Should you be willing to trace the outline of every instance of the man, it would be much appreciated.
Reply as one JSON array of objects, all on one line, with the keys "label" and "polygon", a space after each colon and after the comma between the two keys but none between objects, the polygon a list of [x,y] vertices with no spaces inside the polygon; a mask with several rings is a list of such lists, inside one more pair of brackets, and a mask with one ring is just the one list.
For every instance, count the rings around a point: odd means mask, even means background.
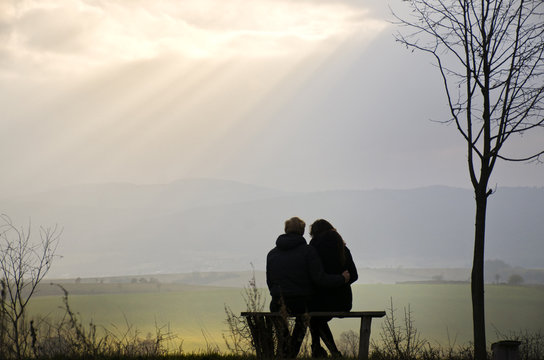
[{"label": "man", "polygon": [[[303,236],[305,227],[305,222],[296,216],[285,221],[285,234],[280,235],[276,242],[276,247],[269,252],[267,258],[267,283],[272,299],[270,306],[271,312],[285,311],[291,315],[300,315],[307,312],[311,298],[315,293],[316,287],[332,288],[342,286],[350,280],[349,272],[345,271],[342,275],[331,275],[325,273],[320,259],[315,248],[309,246]],[[286,350],[288,357],[293,358],[297,356],[305,334],[307,325],[303,320],[302,316],[297,316],[294,329]]]}]

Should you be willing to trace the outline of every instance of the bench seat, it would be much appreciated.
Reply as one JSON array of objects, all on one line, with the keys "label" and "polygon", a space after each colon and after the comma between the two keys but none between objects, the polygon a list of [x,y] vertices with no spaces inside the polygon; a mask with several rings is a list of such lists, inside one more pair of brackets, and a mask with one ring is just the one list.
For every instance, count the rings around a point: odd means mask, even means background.
[{"label": "bench seat", "polygon": [[[285,315],[279,312],[241,312],[241,316],[245,317],[248,323],[253,339],[255,345],[258,358],[267,358],[274,357],[273,346],[268,342],[262,340],[266,337],[262,333],[263,331],[270,332],[274,330],[274,320],[283,318]],[[358,360],[368,360],[370,335],[372,318],[380,318],[386,315],[385,311],[357,311],[341,312],[336,311],[332,312],[309,312],[301,315],[308,317],[308,318],[315,317],[350,318],[361,318],[359,347]],[[294,317],[297,315],[290,315],[287,317]],[[260,318],[263,322],[259,323]],[[273,320],[268,323],[267,320]]]}]

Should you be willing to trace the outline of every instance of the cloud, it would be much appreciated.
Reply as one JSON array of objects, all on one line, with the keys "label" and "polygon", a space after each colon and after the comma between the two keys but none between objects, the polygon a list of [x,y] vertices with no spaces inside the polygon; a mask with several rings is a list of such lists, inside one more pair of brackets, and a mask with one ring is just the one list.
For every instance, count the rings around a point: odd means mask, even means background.
[{"label": "cloud", "polygon": [[[365,8],[341,2],[276,0],[237,1],[233,0],[69,0],[19,0],[1,8],[2,36],[7,40],[0,43],[0,101],[5,115],[0,121],[9,139],[0,143],[1,153],[17,154],[16,159],[4,159],[2,166],[6,175],[0,180],[0,189],[53,187],[66,182],[96,182],[111,181],[162,182],[185,176],[229,177],[233,174],[248,174],[245,180],[251,181],[255,166],[274,167],[277,152],[274,134],[281,134],[295,123],[311,117],[334,119],[338,114],[331,111],[311,112],[316,106],[311,79],[322,78],[318,86],[326,92],[331,89],[331,80],[344,73],[362,51],[388,25],[383,21],[372,18]],[[334,108],[345,112],[343,88],[337,97],[324,96],[319,102],[335,103]],[[255,153],[254,141],[264,141],[262,152],[266,159]],[[339,61],[332,69],[329,63],[333,58]]]},{"label": "cloud", "polygon": [[369,18],[365,9],[337,2],[324,2],[316,3],[273,0],[242,1],[238,0],[199,0],[181,1],[170,0],[96,1],[25,0],[5,3],[0,8],[0,39],[4,40],[0,46],[0,52],[5,54],[2,66],[4,72],[40,75],[49,72],[56,74],[83,71],[99,66],[156,58],[166,54],[192,59],[222,59],[236,57],[264,57],[285,56],[312,50],[323,42],[346,37],[358,32],[378,32],[386,26],[384,22]]}]

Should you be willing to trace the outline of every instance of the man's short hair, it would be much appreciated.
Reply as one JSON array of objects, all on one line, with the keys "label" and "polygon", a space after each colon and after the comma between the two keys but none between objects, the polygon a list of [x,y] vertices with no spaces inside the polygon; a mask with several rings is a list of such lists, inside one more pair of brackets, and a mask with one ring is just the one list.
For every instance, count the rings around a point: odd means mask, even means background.
[{"label": "man's short hair", "polygon": [[300,235],[304,235],[305,226],[305,222],[301,219],[298,217],[293,217],[285,221],[285,232],[286,234],[293,233]]}]

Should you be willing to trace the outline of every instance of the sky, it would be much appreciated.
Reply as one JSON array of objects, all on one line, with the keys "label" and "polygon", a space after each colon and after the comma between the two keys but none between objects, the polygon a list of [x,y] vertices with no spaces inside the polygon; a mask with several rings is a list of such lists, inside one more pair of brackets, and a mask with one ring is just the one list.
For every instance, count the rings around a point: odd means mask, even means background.
[{"label": "sky", "polygon": [[[0,3],[0,125],[2,129],[0,144],[0,196],[41,191],[81,183],[131,182],[137,184],[166,183],[185,178],[221,178],[286,190],[309,191],[336,189],[410,188],[433,185],[470,187],[466,165],[465,144],[455,128],[432,121],[448,119],[448,112],[438,72],[426,56],[410,52],[394,41],[395,28],[386,1],[214,0],[68,0],[5,0]],[[494,173],[491,186],[544,186],[544,166],[535,164],[499,164]],[[542,134],[511,143],[516,152],[542,143]]]}]

